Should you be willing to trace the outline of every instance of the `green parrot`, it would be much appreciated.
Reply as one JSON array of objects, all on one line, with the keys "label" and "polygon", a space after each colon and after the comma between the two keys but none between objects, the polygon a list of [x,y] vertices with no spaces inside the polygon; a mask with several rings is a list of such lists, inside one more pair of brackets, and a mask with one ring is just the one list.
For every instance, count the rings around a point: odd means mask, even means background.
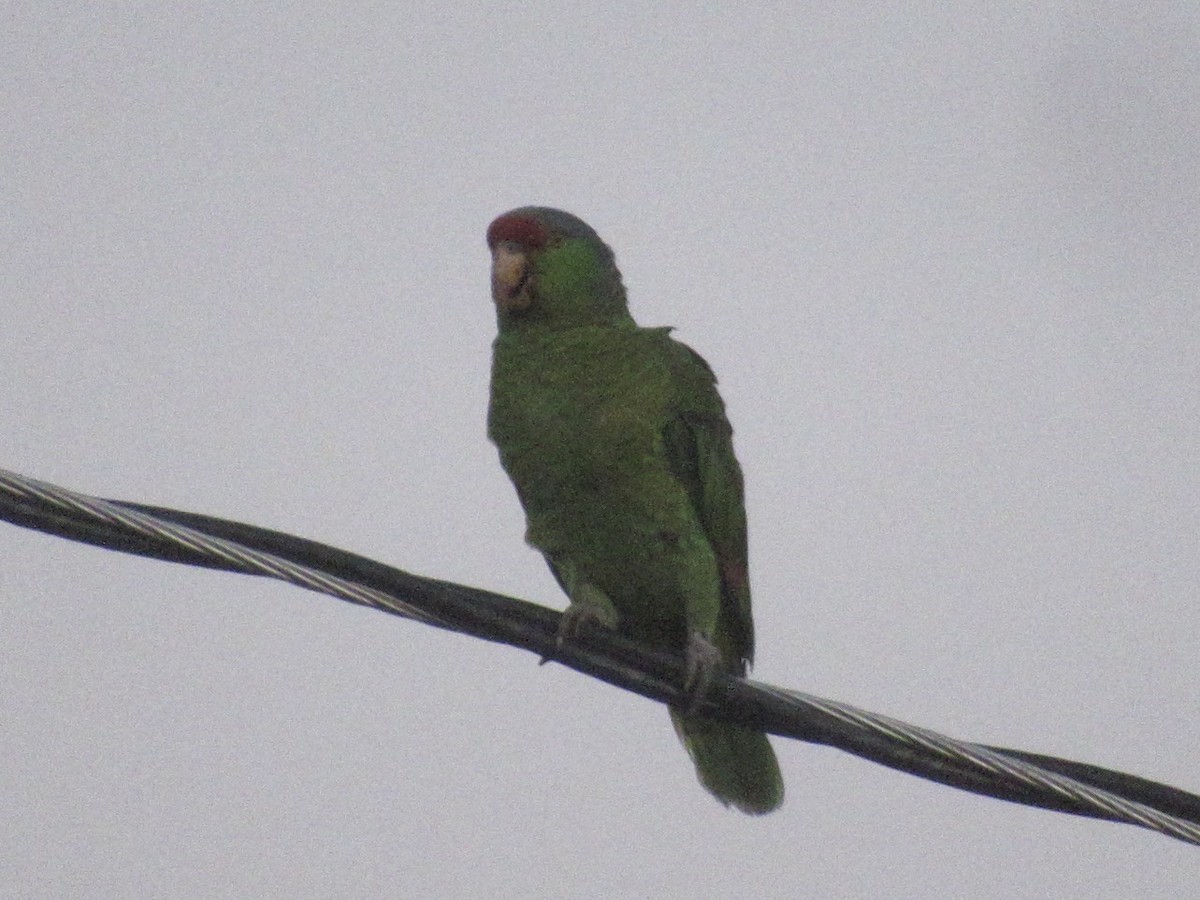
[{"label": "green parrot", "polygon": [[[710,368],[696,352],[669,337],[670,328],[640,328],[631,317],[613,253],[590,226],[569,213],[545,207],[523,207],[498,216],[486,231],[499,333],[494,343],[488,430],[526,513],[526,542],[541,551],[569,599],[559,635],[560,642],[577,636],[585,622],[597,622],[652,646],[685,653],[689,690],[702,691],[716,670],[741,677],[754,656],[742,474],[732,448],[732,432]],[[671,718],[704,786],[723,803],[750,814],[767,813],[781,805],[784,788],[776,759],[765,734],[672,709]]]}]

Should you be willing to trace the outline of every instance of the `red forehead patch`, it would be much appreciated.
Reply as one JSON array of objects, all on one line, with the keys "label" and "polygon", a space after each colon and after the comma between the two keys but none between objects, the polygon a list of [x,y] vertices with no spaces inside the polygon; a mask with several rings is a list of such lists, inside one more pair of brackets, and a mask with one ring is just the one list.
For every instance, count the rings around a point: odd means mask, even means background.
[{"label": "red forehead patch", "polygon": [[535,249],[542,247],[547,243],[549,236],[545,228],[534,219],[523,215],[506,214],[493,221],[487,230],[487,242],[489,247],[495,247],[499,242],[511,241],[523,247]]}]

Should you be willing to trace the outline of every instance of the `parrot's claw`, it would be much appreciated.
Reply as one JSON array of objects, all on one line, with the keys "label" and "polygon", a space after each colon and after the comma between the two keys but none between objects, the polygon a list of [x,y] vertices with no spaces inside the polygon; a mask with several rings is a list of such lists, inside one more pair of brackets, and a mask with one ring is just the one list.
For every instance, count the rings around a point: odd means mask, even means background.
[{"label": "parrot's claw", "polygon": [[556,646],[561,649],[566,642],[577,640],[585,626],[593,624],[612,629],[617,627],[617,612],[607,597],[597,590],[589,586],[580,592],[582,599],[571,602],[562,615],[557,635]]},{"label": "parrot's claw", "polygon": [[723,664],[721,653],[713,643],[699,631],[692,630],[689,635],[686,649],[684,691],[689,697],[687,712],[690,714],[695,712],[707,694],[716,674]]},{"label": "parrot's claw", "polygon": [[600,616],[597,611],[589,607],[572,604],[563,612],[557,635],[556,646],[561,649],[567,641],[574,641],[578,639],[586,624],[599,622]]}]

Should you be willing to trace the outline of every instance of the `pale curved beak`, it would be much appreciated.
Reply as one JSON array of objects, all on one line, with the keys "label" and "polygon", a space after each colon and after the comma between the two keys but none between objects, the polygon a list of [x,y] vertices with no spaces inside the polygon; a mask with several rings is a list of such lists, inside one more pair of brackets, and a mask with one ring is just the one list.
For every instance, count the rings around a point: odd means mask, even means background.
[{"label": "pale curved beak", "polygon": [[505,311],[524,309],[529,305],[531,298],[529,292],[524,289],[528,281],[528,263],[525,253],[515,245],[509,242],[502,242],[493,249],[491,277],[493,299],[499,309]]}]

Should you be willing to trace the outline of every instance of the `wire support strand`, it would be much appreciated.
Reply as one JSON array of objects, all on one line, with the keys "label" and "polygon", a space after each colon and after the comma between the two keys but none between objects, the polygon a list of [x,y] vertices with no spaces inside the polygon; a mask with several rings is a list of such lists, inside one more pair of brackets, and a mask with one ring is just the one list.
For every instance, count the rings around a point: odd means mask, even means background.
[{"label": "wire support strand", "polygon": [[760,689],[773,693],[779,693],[852,723],[861,728],[877,732],[944,758],[951,763],[964,763],[1036,789],[1055,793],[1068,802],[1092,807],[1109,819],[1142,826],[1191,843],[1200,844],[1200,825],[1182,820],[1148,805],[1090,785],[1007,755],[1002,751],[982,745],[958,740],[918,726],[841,703],[790,690],[759,684]]},{"label": "wire support strand", "polygon": [[73,511],[97,522],[119,526],[134,535],[170,542],[206,557],[228,570],[274,578],[317,592],[427,624],[449,627],[446,623],[418,607],[376,590],[310,568],[271,554],[247,548],[235,542],[164,520],[142,511],[97,498],[68,491],[53,485],[28,479],[0,470],[0,488],[64,511]]},{"label": "wire support strand", "polygon": [[[586,629],[578,642],[557,645],[558,612],[483,590],[413,575],[352,553],[268,529],[177,510],[88,496],[0,469],[0,520],[106,548],[163,560],[273,578],[400,617],[532,651],[627,690],[670,705],[689,702],[681,690],[683,663],[679,657],[645,648],[605,629]],[[1200,846],[1200,796],[1124,773],[1059,758],[966,742],[842,703],[757,682],[720,676],[699,708],[704,715],[843,750],[890,767],[961,789],[1018,803],[1140,826]]]}]

